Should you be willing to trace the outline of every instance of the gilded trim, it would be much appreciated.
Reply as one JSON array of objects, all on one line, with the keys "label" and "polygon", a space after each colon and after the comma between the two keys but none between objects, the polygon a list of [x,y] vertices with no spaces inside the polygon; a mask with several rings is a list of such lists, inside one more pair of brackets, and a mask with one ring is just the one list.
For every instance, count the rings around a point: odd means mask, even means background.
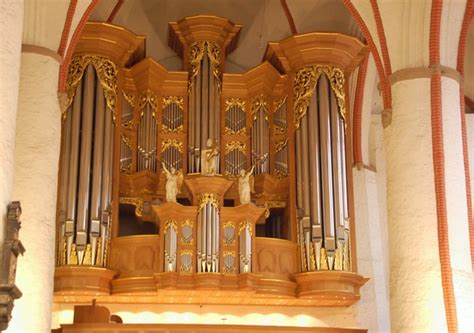
[{"label": "gilded trim", "polygon": [[108,58],[102,56],[92,55],[81,55],[73,58],[70,64],[66,83],[67,99],[67,106],[62,115],[63,122],[66,118],[67,114],[66,115],[67,110],[72,104],[76,91],[77,87],[81,80],[88,65],[92,64],[94,67],[105,97],[107,108],[111,110],[114,123],[116,119],[117,97],[118,82],[117,77],[118,70],[115,63]]},{"label": "gilded trim", "polygon": [[298,129],[302,119],[306,113],[310,103],[310,100],[314,92],[317,85],[317,82],[321,74],[325,74],[328,78],[333,92],[335,93],[338,105],[339,113],[346,124],[345,94],[344,90],[345,80],[343,71],[337,67],[325,65],[313,65],[315,66],[304,67],[297,72],[294,79],[294,96],[295,128]]}]

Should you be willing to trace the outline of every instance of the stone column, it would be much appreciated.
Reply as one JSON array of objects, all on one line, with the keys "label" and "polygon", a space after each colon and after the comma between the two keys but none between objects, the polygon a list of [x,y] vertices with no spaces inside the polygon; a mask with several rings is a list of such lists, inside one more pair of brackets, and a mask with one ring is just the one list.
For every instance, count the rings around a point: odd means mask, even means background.
[{"label": "stone column", "polygon": [[430,78],[422,78],[397,82],[392,87],[392,122],[385,130],[385,137],[387,165],[387,194],[390,259],[390,282],[392,331],[446,331],[446,322],[443,301],[438,244],[436,204],[434,180],[431,121],[430,92]]},{"label": "stone column", "polygon": [[10,202],[12,189],[14,168],[14,149],[17,105],[20,76],[20,70],[21,48],[23,24],[23,1],[17,0],[2,0],[0,3],[0,35],[0,96],[0,154],[1,158],[0,169],[0,247],[3,242],[4,236],[4,226],[6,219],[7,206]]},{"label": "stone column", "polygon": [[59,154],[60,150],[61,121],[57,90],[59,62],[52,57],[35,53],[23,53],[21,59],[21,80],[20,84],[15,154],[15,168],[13,198],[21,200],[23,211],[22,218],[23,222],[20,236],[26,249],[25,256],[19,259],[17,274],[17,285],[23,293],[23,297],[15,303],[12,320],[8,330],[12,332],[50,332],[55,254],[55,240],[56,202]]},{"label": "stone column", "polygon": [[[440,93],[433,88],[429,73],[436,76],[436,69],[425,68],[422,77],[397,81],[392,86],[392,122],[385,130],[387,161],[387,190],[389,225],[392,330],[397,331],[447,331],[447,312],[456,320],[459,330],[468,329],[469,313],[473,309],[469,299],[472,294],[472,276],[469,246],[466,188],[464,172],[459,93],[459,84],[454,77],[441,77],[441,118],[442,130],[433,125],[436,114],[432,96]],[[453,292],[455,307],[446,306],[450,287]],[[451,276],[452,282],[446,280],[442,282],[442,264],[449,273],[444,276]],[[442,153],[433,148],[442,139]],[[435,168],[442,168],[444,172],[435,177]],[[438,241],[444,237],[448,241],[443,244]],[[448,227],[443,231],[442,223]],[[445,200],[445,204],[440,204],[440,200]]]}]

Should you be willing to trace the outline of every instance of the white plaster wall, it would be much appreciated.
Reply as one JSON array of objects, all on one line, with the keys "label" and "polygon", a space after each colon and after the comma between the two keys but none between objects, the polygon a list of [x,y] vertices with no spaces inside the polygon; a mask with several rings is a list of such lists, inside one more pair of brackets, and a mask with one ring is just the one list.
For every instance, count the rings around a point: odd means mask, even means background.
[{"label": "white plaster wall", "polygon": [[[354,180],[355,219],[356,229],[358,274],[371,278],[361,290],[361,300],[354,306],[359,327],[367,328],[371,332],[390,332],[389,277],[389,253],[387,227],[386,200],[386,185],[385,160],[383,144],[383,130],[380,115],[373,115],[372,120],[373,132],[376,137],[377,147],[376,154],[378,159],[377,172],[364,169],[353,171]],[[370,128],[366,128],[367,133]]]},{"label": "white plaster wall", "polygon": [[25,4],[23,38],[23,43],[44,47],[56,52],[58,49],[65,22],[67,12],[69,5],[69,1],[59,0],[26,0]]},{"label": "white plaster wall", "polygon": [[[230,325],[266,325],[312,327],[356,327],[352,308],[330,308],[296,307],[261,306],[197,305],[175,305],[171,306],[164,304],[100,304],[107,307],[111,313],[120,315],[124,323],[158,323],[203,324],[220,324],[224,323]],[[57,328],[60,324],[73,323],[73,304],[55,304],[54,307],[52,328]]]},{"label": "white plaster wall", "polygon": [[421,332],[446,331],[446,325],[441,282],[437,226],[432,148],[430,95],[430,79],[416,79],[396,83],[392,88],[393,106],[392,124],[385,131],[385,145],[387,160],[387,195],[389,243],[390,259],[391,325],[393,332]]},{"label": "white plaster wall", "polygon": [[389,1],[378,1],[378,4],[384,28],[390,60],[391,62],[392,72],[396,72],[397,70],[412,67],[425,67],[429,65],[429,39],[431,12],[431,0],[391,0]]},{"label": "white plaster wall", "polygon": [[2,246],[4,237],[4,224],[6,220],[7,205],[10,203],[12,190],[14,167],[14,149],[18,92],[20,77],[21,42],[23,23],[23,1],[17,0],[0,0],[0,7],[0,53],[0,246]]},{"label": "white plaster wall", "polygon": [[57,95],[57,86],[59,63],[49,57],[25,52],[21,58],[21,75],[15,151],[15,172],[12,199],[21,201],[23,210],[20,236],[26,249],[25,255],[18,262],[16,282],[24,296],[15,302],[11,322],[7,332],[50,332],[53,285],[55,233],[55,217],[58,165],[60,142],[60,113]]},{"label": "white plaster wall", "polygon": [[462,24],[466,7],[466,0],[450,0],[442,2],[442,9],[440,41],[440,64],[456,69],[457,65],[457,58],[459,42],[459,38]]},{"label": "white plaster wall", "polygon": [[371,123],[371,115],[375,107],[377,108],[376,112],[380,113],[382,108],[382,104],[380,92],[378,91],[377,87],[379,83],[379,79],[372,54],[370,54],[367,69],[366,79],[364,87],[364,92],[362,110],[361,148],[362,152],[363,163],[366,165],[376,166],[370,159],[370,146],[369,142]]}]

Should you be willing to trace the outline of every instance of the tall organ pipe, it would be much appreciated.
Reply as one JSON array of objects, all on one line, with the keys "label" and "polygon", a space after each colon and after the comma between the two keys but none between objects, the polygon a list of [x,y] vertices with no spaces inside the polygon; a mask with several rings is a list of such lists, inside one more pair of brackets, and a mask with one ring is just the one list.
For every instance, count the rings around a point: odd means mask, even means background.
[{"label": "tall organ pipe", "polygon": [[[94,104],[94,84],[95,78],[93,66],[89,65],[85,74],[84,101],[82,119],[81,144],[81,158],[79,184],[78,207],[78,212],[76,238],[76,244],[77,248],[82,250],[82,246],[85,246],[87,241],[86,235],[88,228],[88,206],[89,200],[91,157],[93,116]],[[79,257],[77,258],[81,261]]]},{"label": "tall organ pipe", "polygon": [[206,145],[206,142],[209,137],[209,129],[210,125],[209,120],[209,116],[210,112],[209,107],[209,85],[210,81],[209,74],[209,61],[207,56],[204,56],[202,61],[201,68],[202,75],[201,76],[202,81],[201,90],[201,106],[202,104],[201,112],[202,118],[201,123],[202,127],[201,138],[201,148]]},{"label": "tall organ pipe", "polygon": [[319,92],[320,129],[322,164],[322,177],[323,189],[324,219],[325,249],[332,252],[335,248],[334,212],[333,199],[332,174],[332,162],[330,128],[330,120],[329,116],[330,106],[328,98],[328,81],[325,75],[321,75],[319,82],[320,87]]},{"label": "tall organ pipe", "polygon": [[307,113],[309,126],[309,142],[308,146],[310,149],[309,155],[310,171],[310,187],[311,199],[310,206],[311,210],[312,234],[313,239],[322,237],[321,222],[321,215],[320,170],[320,160],[319,156],[320,152],[319,147],[319,124],[317,114],[317,93],[315,92],[311,98],[309,108]]},{"label": "tall organ pipe", "polygon": [[309,167],[309,163],[308,158],[309,160],[308,128],[308,117],[307,113],[303,119],[302,118],[301,125],[301,138],[303,143],[302,146],[302,154],[301,159],[298,163],[302,163],[302,176],[303,198],[303,203],[304,213],[305,217],[310,215],[310,188]]},{"label": "tall organ pipe", "polygon": [[107,210],[110,200],[111,193],[110,189],[111,183],[111,177],[112,163],[113,151],[112,147],[113,141],[113,134],[112,111],[108,108],[105,113],[104,135],[103,152],[102,180],[102,184],[101,207],[102,211]]},{"label": "tall organ pipe", "polygon": [[296,130],[296,165],[297,169],[296,176],[297,182],[296,186],[297,194],[297,208],[299,209],[303,208],[303,196],[302,181],[303,177],[302,173],[302,165],[301,160],[302,148],[301,129]]},{"label": "tall organ pipe", "polygon": [[195,100],[195,109],[196,123],[194,124],[196,131],[196,138],[195,142],[196,146],[195,150],[196,168],[196,172],[200,172],[201,170],[200,156],[202,147],[201,134],[202,129],[201,124],[202,117],[201,110],[201,80],[202,72],[199,72],[195,80],[195,84],[192,86],[196,88],[194,92]]},{"label": "tall organ pipe", "polygon": [[94,131],[94,144],[93,167],[92,190],[91,203],[90,220],[97,220],[101,217],[100,206],[101,187],[100,186],[102,178],[103,152],[104,126],[105,100],[101,85],[97,83],[96,92],[95,124]]},{"label": "tall organ pipe", "polygon": [[75,221],[76,217],[76,208],[77,182],[77,178],[79,155],[79,142],[82,101],[82,94],[83,82],[82,79],[77,88],[74,100],[72,106],[72,111],[71,115],[72,119],[71,130],[70,165],[68,176],[67,195],[67,203],[66,220]]}]

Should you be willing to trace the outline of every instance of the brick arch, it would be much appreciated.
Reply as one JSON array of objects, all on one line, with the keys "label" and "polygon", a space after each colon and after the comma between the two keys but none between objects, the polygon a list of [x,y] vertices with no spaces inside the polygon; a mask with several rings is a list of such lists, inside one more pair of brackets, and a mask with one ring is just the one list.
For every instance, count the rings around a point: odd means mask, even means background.
[{"label": "brick arch", "polygon": [[[77,42],[82,31],[92,12],[98,4],[100,0],[91,0],[91,2],[83,14],[73,34],[62,63],[59,70],[58,87],[58,92],[65,92],[66,88],[66,83],[68,68],[72,58]],[[59,52],[61,50],[61,46],[64,46],[62,51],[64,54],[64,49],[66,46],[63,41],[64,38],[67,41],[69,34],[71,24],[75,9],[75,4],[71,15],[69,9],[64,29]],[[74,0],[71,0],[70,9],[71,9],[73,2],[78,2]],[[67,33],[67,36],[64,34]]]},{"label": "brick arch", "polygon": [[[377,72],[379,77],[384,109],[390,109],[392,101],[390,84],[379,52],[376,46],[373,38],[366,24],[359,13],[350,0],[342,0],[343,3],[355,21],[365,38],[369,49],[373,56]],[[357,165],[362,165],[362,141],[361,137],[362,133],[362,112],[364,89],[363,85],[365,81],[365,75],[366,69],[360,68],[356,91],[353,122],[353,136],[354,158],[354,163]],[[387,53],[387,59],[385,62],[389,64],[388,55],[388,50]],[[363,87],[358,87],[360,83]],[[382,43],[386,47],[386,43]],[[381,26],[382,30],[383,32],[383,26]]]}]

